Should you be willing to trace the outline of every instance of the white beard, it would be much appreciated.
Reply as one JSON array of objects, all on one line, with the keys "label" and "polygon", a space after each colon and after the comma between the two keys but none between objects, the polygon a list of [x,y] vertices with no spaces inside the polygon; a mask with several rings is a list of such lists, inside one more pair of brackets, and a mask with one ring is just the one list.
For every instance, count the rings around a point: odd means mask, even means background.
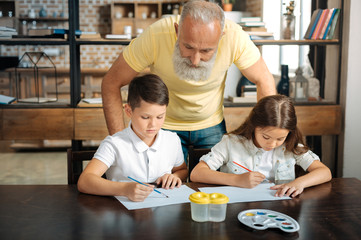
[{"label": "white beard", "polygon": [[200,81],[204,81],[208,79],[212,71],[215,61],[217,52],[215,52],[210,60],[206,62],[201,60],[197,66],[198,67],[191,67],[192,65],[191,61],[187,58],[183,58],[181,55],[178,41],[177,41],[174,49],[173,56],[173,60],[174,70],[177,76],[182,80]]}]

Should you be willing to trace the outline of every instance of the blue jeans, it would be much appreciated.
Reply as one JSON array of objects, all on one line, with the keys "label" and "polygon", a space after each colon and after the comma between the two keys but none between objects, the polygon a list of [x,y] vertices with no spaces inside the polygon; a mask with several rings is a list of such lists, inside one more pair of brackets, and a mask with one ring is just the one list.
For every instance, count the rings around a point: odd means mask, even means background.
[{"label": "blue jeans", "polygon": [[189,146],[191,146],[191,145],[195,148],[210,148],[212,147],[222,139],[222,137],[226,132],[226,127],[224,119],[222,122],[214,126],[207,128],[199,130],[191,131],[186,131],[168,130],[177,133],[181,141],[184,158],[184,159],[187,164],[188,150]]}]

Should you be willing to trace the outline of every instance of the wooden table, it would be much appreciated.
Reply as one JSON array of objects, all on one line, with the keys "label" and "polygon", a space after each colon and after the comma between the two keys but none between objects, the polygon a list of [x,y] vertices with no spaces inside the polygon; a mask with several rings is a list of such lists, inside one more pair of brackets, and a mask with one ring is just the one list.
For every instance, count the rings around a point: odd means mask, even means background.
[{"label": "wooden table", "polygon": [[[22,185],[0,186],[0,239],[158,239],[205,239],[328,239],[360,239],[361,233],[361,181],[354,179],[339,179],[305,190],[301,196],[290,200],[271,201],[228,204],[226,221],[219,223],[210,222],[198,223],[191,220],[190,203],[129,211],[113,197],[105,197],[88,195],[79,193],[74,185]],[[276,229],[260,231],[253,230],[240,223],[237,218],[238,213],[244,210],[255,208],[268,209],[288,214],[300,223],[300,231],[293,233],[286,233]],[[206,186],[201,184],[189,183],[189,186],[193,188]]]}]

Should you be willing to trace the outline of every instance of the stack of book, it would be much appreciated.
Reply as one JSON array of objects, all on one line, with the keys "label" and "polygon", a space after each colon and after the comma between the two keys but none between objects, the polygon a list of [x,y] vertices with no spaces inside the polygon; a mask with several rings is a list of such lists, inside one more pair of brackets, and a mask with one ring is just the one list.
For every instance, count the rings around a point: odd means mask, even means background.
[{"label": "stack of book", "polygon": [[243,17],[239,23],[240,26],[242,26],[242,29],[249,34],[251,39],[253,40],[257,40],[274,39],[273,33],[267,31],[267,27],[266,29],[265,24],[262,20],[261,22],[261,17]]},{"label": "stack of book", "polygon": [[240,20],[239,25],[243,26],[242,27],[242,28],[253,27],[265,27],[265,23],[261,21],[261,17],[242,17]]},{"label": "stack of book", "polygon": [[331,8],[333,9],[319,9],[315,10],[312,14],[310,23],[306,31],[304,38],[307,39],[320,40],[318,39],[325,40],[329,40],[334,38],[335,34],[335,30],[338,22],[338,18],[340,13],[340,9],[336,8]]},{"label": "stack of book", "polygon": [[241,93],[241,97],[256,97],[257,95],[257,86],[255,85],[245,85],[245,87],[244,85]]},{"label": "stack of book", "polygon": [[16,100],[16,98],[10,96],[2,95],[0,93],[0,104],[10,104]]},{"label": "stack of book", "polygon": [[241,92],[241,96],[239,97],[235,97],[229,96],[228,100],[234,103],[238,103],[245,102],[243,103],[250,102],[257,102],[257,86],[255,85],[245,85],[244,87],[243,85]]},{"label": "stack of book", "polygon": [[16,30],[16,29],[3,26],[0,26],[0,39],[11,39],[13,35],[17,35],[18,34]]}]

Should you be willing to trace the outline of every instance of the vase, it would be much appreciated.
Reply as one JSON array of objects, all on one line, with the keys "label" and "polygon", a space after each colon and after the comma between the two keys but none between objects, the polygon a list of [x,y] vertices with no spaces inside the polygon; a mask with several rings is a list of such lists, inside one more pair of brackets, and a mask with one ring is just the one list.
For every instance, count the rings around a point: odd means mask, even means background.
[{"label": "vase", "polygon": [[289,82],[288,69],[288,65],[281,65],[281,78],[277,86],[277,92],[280,94],[287,96],[289,96]]},{"label": "vase", "polygon": [[282,20],[281,39],[290,39],[294,40],[295,38],[295,16],[292,14],[283,14],[282,16]]}]

